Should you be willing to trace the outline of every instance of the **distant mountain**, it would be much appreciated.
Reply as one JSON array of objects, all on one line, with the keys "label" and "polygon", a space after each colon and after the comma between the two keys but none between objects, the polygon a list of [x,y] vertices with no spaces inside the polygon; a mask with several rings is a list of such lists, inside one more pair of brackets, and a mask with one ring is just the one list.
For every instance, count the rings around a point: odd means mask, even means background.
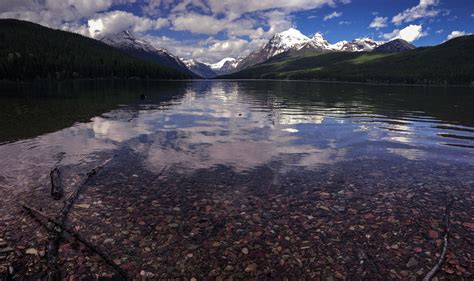
[{"label": "distant mountain", "polygon": [[228,58],[225,58],[216,63],[208,65],[213,69],[216,70],[221,70],[227,63],[231,63],[231,64],[236,62],[237,60],[237,59],[230,57],[226,57]]},{"label": "distant mountain", "polygon": [[332,49],[336,51],[354,52],[371,51],[376,48],[382,43],[378,42],[377,42],[370,38],[356,38],[350,42],[346,41],[342,41],[332,45]]},{"label": "distant mountain", "polygon": [[293,28],[292,28],[280,33],[276,33],[262,48],[255,51],[251,53],[246,57],[237,65],[236,69],[241,70],[249,67],[263,62],[274,56],[293,49],[298,49],[310,43],[311,39],[306,36],[299,31]]},{"label": "distant mountain", "polygon": [[106,44],[121,50],[135,57],[156,63],[164,65],[184,73],[198,79],[199,76],[194,73],[190,70],[187,67],[180,59],[164,49],[155,48],[149,43],[143,40],[137,38],[129,31],[124,31],[119,33],[110,35],[104,37],[99,40]]},{"label": "distant mountain", "polygon": [[128,78],[135,77],[159,79],[180,79],[189,78],[191,76],[168,67],[136,58],[96,40],[73,33],[52,29],[29,22],[11,19],[0,19],[0,80],[16,80],[51,79],[94,78]]},{"label": "distant mountain", "polygon": [[197,61],[193,59],[182,59],[183,63],[187,66],[187,68],[197,75],[204,78],[213,78],[219,75],[207,64]]},{"label": "distant mountain", "polygon": [[[279,55],[265,62],[232,74],[219,77],[225,79],[286,79],[342,81],[355,82],[421,84],[466,84],[474,85],[474,35],[470,35],[456,38],[437,46],[414,49],[396,53],[372,52],[323,52],[312,50],[301,50]],[[397,46],[401,41],[397,41],[386,46]]]},{"label": "distant mountain", "polygon": [[290,49],[297,50],[303,50],[301,49],[309,50],[328,51],[332,50],[332,47],[326,39],[325,40],[323,36],[321,33],[317,33],[310,39],[308,38],[306,42],[304,42],[301,44],[296,44]]},{"label": "distant mountain", "polygon": [[333,52],[337,51],[352,52],[372,51],[374,48],[378,47],[381,43],[369,38],[358,38],[351,41],[342,41],[331,45],[323,36],[321,33],[316,33],[311,39],[296,29],[291,28],[283,32],[277,33],[261,48],[253,52],[238,63],[235,69],[238,70],[242,70],[257,64],[262,63],[275,56],[288,52],[292,52],[306,50],[324,52]]},{"label": "distant mountain", "polygon": [[374,49],[374,52],[401,52],[411,50],[416,48],[415,46],[402,39],[396,39],[381,45]]},{"label": "distant mountain", "polygon": [[237,69],[237,67],[242,60],[244,58],[235,58],[227,57],[229,58],[225,58],[218,62],[214,64],[209,64],[209,65],[213,71],[219,75],[223,75],[235,72]]}]

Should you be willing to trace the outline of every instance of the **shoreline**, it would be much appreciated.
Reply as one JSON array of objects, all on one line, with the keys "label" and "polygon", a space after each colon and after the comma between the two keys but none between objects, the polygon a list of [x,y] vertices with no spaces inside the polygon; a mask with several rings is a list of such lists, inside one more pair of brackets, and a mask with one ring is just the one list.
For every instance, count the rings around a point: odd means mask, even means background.
[{"label": "shoreline", "polygon": [[468,84],[420,84],[398,83],[370,82],[363,82],[328,80],[306,79],[271,79],[233,78],[219,78],[188,79],[158,79],[136,78],[97,78],[91,79],[87,78],[71,79],[62,80],[44,79],[28,81],[22,81],[0,80],[0,84],[21,85],[30,85],[36,83],[60,83],[67,82],[65,83],[75,82],[116,81],[134,81],[157,82],[212,82],[216,81],[235,82],[255,82],[259,81],[272,82],[300,82],[317,83],[340,84],[366,85],[383,86],[403,86],[426,87],[439,87],[448,88],[452,87],[459,88],[474,88],[474,83]]}]

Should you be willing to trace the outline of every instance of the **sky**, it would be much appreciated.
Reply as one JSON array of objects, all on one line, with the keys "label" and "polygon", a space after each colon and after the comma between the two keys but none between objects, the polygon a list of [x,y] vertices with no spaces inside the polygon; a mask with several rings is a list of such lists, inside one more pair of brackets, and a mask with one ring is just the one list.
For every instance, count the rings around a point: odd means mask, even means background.
[{"label": "sky", "polygon": [[31,21],[53,28],[79,33],[96,39],[126,30],[132,31],[137,37],[145,39],[156,47],[168,49],[172,53],[183,58],[192,58],[209,63],[214,63],[226,57],[242,57],[266,43],[275,33],[283,31],[291,27],[296,28],[309,37],[320,31],[330,43],[362,37],[369,37],[379,41],[386,41],[397,38],[402,38],[417,46],[436,45],[455,37],[474,32],[474,0],[252,0],[73,0],[0,0],[0,18],[13,18]]}]

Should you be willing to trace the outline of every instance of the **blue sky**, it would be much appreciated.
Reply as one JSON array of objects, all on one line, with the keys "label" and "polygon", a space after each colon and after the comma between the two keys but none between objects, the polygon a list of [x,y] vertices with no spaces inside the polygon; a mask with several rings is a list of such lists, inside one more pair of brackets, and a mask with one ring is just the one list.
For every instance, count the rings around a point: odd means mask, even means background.
[{"label": "blue sky", "polygon": [[256,1],[244,0],[52,0],[1,0],[0,5],[0,18],[14,18],[32,21],[51,27],[76,32],[91,37],[98,38],[125,30],[131,30],[138,36],[147,40],[157,47],[164,47],[181,57],[192,58],[211,63],[226,57],[244,56],[262,45],[275,33],[293,27],[298,29],[308,36],[320,31],[330,43],[362,37],[370,37],[380,41],[385,41],[395,38],[403,38],[418,46],[435,45],[453,37],[474,32],[474,0],[260,0]]}]

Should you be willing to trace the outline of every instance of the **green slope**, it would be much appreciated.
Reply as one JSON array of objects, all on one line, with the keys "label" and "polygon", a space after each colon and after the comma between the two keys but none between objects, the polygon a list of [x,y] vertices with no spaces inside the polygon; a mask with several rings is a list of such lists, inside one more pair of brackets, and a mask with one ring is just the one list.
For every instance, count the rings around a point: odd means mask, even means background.
[{"label": "green slope", "polygon": [[33,23],[11,19],[1,19],[0,24],[0,80],[6,80],[21,81],[37,79],[60,79],[83,78],[129,78],[134,77],[160,79],[176,79],[189,78],[189,76],[164,66],[134,58],[120,51],[95,40],[73,33],[47,28]]},{"label": "green slope", "polygon": [[417,49],[400,53],[351,53],[343,52],[323,53],[312,51],[305,51],[289,53],[273,58],[266,62],[233,74],[219,77],[225,79],[293,79],[362,82],[421,84],[474,84],[474,35],[456,38],[438,46]]}]

